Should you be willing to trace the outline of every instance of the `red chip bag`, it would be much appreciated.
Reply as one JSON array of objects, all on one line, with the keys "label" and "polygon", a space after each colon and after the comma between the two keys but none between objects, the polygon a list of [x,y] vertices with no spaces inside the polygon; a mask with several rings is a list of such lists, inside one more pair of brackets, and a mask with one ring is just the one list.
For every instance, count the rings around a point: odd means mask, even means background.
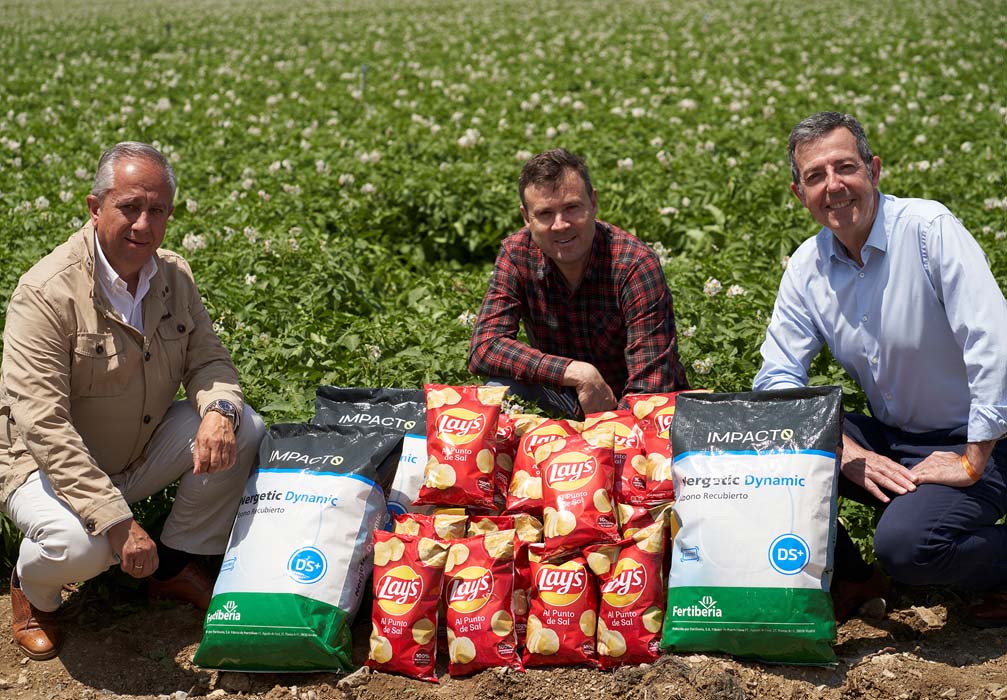
[{"label": "red chip bag", "polygon": [[448,542],[375,530],[372,623],[369,654],[365,664],[381,671],[399,673],[422,680],[437,681],[434,671],[438,605],[444,568],[448,553]]},{"label": "red chip bag", "polygon": [[536,455],[544,446],[559,440],[564,440],[579,433],[579,425],[573,421],[563,420],[546,420],[535,427],[530,429],[521,437],[507,496],[506,512],[527,512],[540,515],[542,511],[542,484]]},{"label": "red chip bag", "polygon": [[626,396],[626,399],[644,435],[646,459],[641,465],[646,473],[647,487],[643,501],[634,504],[655,505],[659,503],[674,500],[674,491],[672,475],[672,455],[670,439],[670,429],[675,411],[675,399],[679,392],[662,394],[643,394]]},{"label": "red chip bag", "polygon": [[593,544],[618,542],[620,538],[612,494],[615,472],[613,462],[613,431],[609,429],[597,431],[588,439],[579,435],[566,439],[565,443],[554,443],[546,448],[564,445],[555,449],[540,463],[543,487],[545,556],[549,558]]},{"label": "red chip bag", "polygon": [[588,415],[584,423],[584,434],[609,427],[614,430],[614,462],[616,471],[615,498],[618,503],[624,503],[633,505],[646,503],[647,497],[647,467],[649,463],[646,457],[644,434],[632,413],[627,410],[621,410]]},{"label": "red chip bag", "polygon": [[449,674],[453,676],[467,675],[490,667],[506,667],[523,670],[517,647],[512,600],[514,585],[514,553],[515,531],[504,530],[452,542],[448,555],[444,585],[444,597],[447,607],[449,651]]},{"label": "red chip bag", "polygon": [[440,513],[429,515],[412,513],[394,514],[393,532],[397,534],[404,534],[443,540],[453,540],[465,537],[468,517],[463,514]]},{"label": "red chip bag", "polygon": [[659,657],[666,594],[662,569],[665,547],[665,530],[663,522],[656,522],[619,544],[590,547],[585,550],[589,567],[599,580],[601,600],[598,613],[597,644],[598,658],[603,668],[610,668],[624,664],[651,663]]},{"label": "red chip bag", "polygon": [[529,615],[527,621],[524,660],[526,666],[598,665],[595,643],[598,597],[595,580],[588,570],[584,556],[577,555],[562,563],[532,561],[530,565],[532,584]]},{"label": "red chip bag", "polygon": [[[523,648],[526,638],[526,628],[529,611],[532,582],[531,577],[530,562],[531,550],[536,549],[541,552],[542,544],[533,544],[517,539],[515,543],[514,580],[514,588],[512,596],[512,605],[518,646]],[[540,560],[540,553],[535,557]]]},{"label": "red chip bag", "polygon": [[429,384],[425,386],[427,406],[427,443],[428,459],[424,474],[424,481],[414,505],[450,505],[494,509],[495,435],[500,406],[507,387],[466,386],[462,387]]}]

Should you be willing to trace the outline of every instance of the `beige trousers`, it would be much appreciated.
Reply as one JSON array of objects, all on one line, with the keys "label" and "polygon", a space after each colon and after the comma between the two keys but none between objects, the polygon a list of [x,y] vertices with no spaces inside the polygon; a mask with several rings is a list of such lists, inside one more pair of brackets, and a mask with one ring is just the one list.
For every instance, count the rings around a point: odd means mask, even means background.
[{"label": "beige trousers", "polygon": [[[197,475],[192,472],[192,449],[201,418],[187,401],[175,401],[149,441],[146,460],[111,478],[128,503],[134,503],[157,493],[177,480],[179,484],[170,513],[165,523],[160,540],[169,547],[194,554],[218,554],[224,552],[249,472],[256,462],[265,427],[259,416],[246,404],[237,435],[237,460],[235,466],[226,471]],[[4,511],[24,534],[16,567],[24,595],[39,610],[52,611],[59,608],[63,584],[89,580],[119,562],[105,534],[92,535],[87,532],[78,515],[57,498],[45,475],[37,471],[9,497]]]}]

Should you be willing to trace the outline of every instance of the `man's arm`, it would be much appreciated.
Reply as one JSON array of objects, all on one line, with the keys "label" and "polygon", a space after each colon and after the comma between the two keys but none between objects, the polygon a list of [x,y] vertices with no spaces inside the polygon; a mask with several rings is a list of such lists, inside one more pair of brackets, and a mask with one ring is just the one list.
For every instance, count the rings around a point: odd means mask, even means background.
[{"label": "man's arm", "polygon": [[474,375],[490,377],[508,377],[522,383],[547,385],[555,387],[565,386],[565,376],[572,360],[544,353],[517,340],[522,309],[525,305],[520,273],[505,249],[501,249],[477,318],[470,345],[468,368]]},{"label": "man's arm", "polygon": [[116,524],[132,518],[132,512],[120,493],[96,463],[72,422],[70,410],[71,369],[74,353],[72,330],[67,328],[68,323],[37,288],[22,286],[15,290],[8,307],[5,324],[2,370],[2,382],[11,407],[11,417],[35,463],[48,479],[58,497],[76,513],[92,535],[101,534]]},{"label": "man's arm", "polygon": [[956,486],[972,485],[982,473],[997,441],[1007,433],[1007,303],[993,275],[984,252],[958,219],[948,213],[935,219],[926,233],[926,248],[931,278],[936,294],[943,304],[952,332],[962,349],[971,397],[965,465],[957,453],[936,452],[913,469],[920,482],[939,483]]},{"label": "man's arm", "polygon": [[624,397],[619,405],[621,409],[627,407],[625,396],[631,394],[670,392],[689,388],[688,379],[679,358],[672,297],[658,257],[652,253],[642,257],[620,289],[620,303],[624,313],[627,335],[625,354],[628,376]]}]

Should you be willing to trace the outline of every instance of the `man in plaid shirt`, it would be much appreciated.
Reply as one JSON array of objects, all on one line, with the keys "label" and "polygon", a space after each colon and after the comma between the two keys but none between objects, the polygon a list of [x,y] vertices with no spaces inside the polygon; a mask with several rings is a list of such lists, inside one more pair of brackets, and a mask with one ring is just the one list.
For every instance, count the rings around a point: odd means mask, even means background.
[{"label": "man in plaid shirt", "polygon": [[[519,180],[520,210],[526,226],[504,240],[473,333],[468,364],[470,371],[511,388],[511,392],[559,413],[575,416],[624,407],[627,394],[676,391],[689,386],[678,356],[672,299],[657,254],[633,235],[596,219],[597,199],[584,160],[561,148],[534,156],[524,166]],[[519,323],[523,321],[528,343],[518,340]]]}]

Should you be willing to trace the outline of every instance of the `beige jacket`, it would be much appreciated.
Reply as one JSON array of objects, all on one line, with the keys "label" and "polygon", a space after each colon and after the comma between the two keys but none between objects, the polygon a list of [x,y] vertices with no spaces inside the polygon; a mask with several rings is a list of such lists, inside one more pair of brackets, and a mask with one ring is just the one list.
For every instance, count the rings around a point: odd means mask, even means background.
[{"label": "beige jacket", "polygon": [[143,303],[144,335],[118,319],[102,294],[96,276],[93,226],[89,223],[31,268],[20,280],[10,300],[5,322],[2,364],[0,368],[0,504],[38,468],[45,473],[58,496],[79,515],[89,533],[98,534],[130,514],[131,510],[109,478],[143,459],[146,446],[175,397],[181,383],[200,416],[213,399],[228,399],[242,411],[242,398],[235,367],[216,334],[198,292],[189,265],[177,254],[160,249],[157,254],[157,270]]}]

